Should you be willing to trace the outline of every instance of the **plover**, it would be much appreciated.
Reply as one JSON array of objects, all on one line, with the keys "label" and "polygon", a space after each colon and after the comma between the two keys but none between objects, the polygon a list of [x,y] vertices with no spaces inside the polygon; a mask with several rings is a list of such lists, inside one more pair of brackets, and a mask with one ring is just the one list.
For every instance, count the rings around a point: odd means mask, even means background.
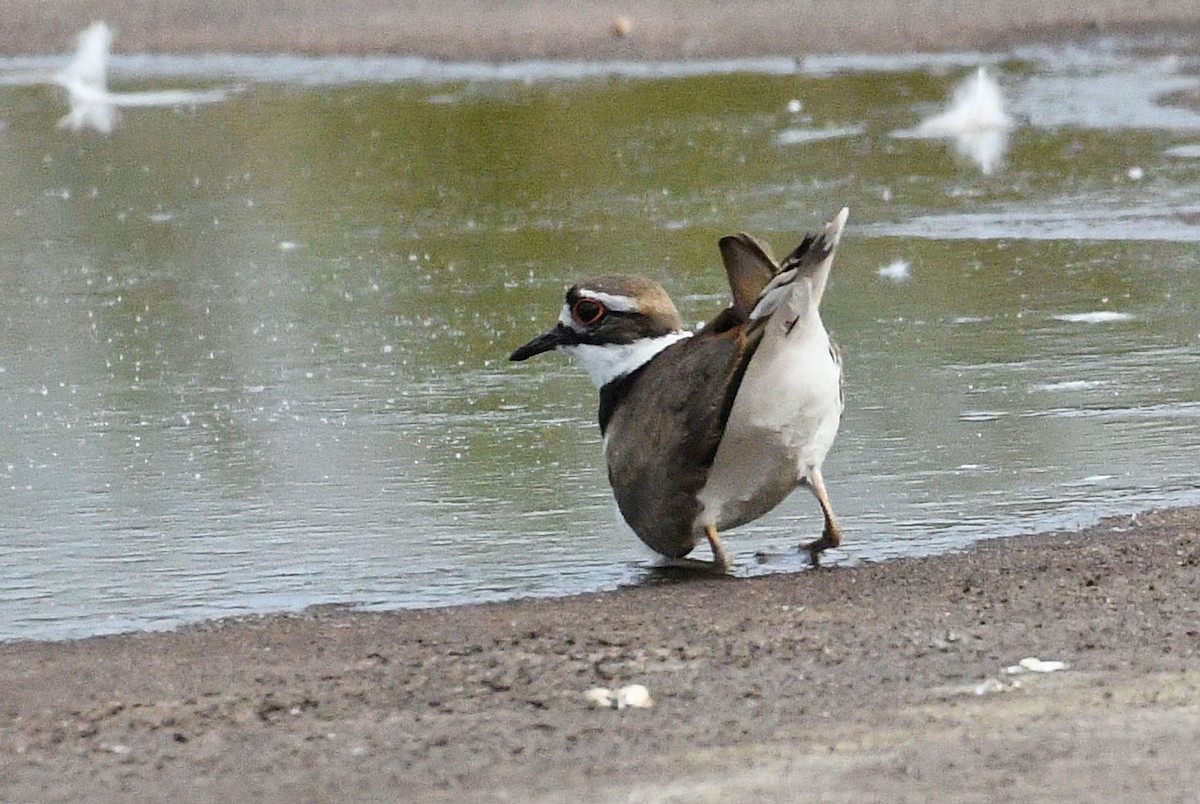
[{"label": "plover", "polygon": [[732,292],[733,303],[696,333],[688,332],[672,300],[660,285],[642,276],[614,275],[580,281],[568,289],[557,324],[511,353],[510,360],[521,361],[550,350],[565,351],[584,367],[599,390],[599,420],[610,482],[622,517],[649,547],[668,558],[683,559],[702,538],[712,547],[711,567],[724,573],[731,566],[718,534],[767,514],[800,484],[809,486],[825,515],[822,536],[804,545],[815,566],[824,550],[839,546],[842,537],[824,486],[821,465],[836,436],[843,408],[841,359],[821,320],[819,306],[848,212],[845,208],[818,234],[808,236],[778,265],[764,245],[745,233],[722,238],[719,245]]}]

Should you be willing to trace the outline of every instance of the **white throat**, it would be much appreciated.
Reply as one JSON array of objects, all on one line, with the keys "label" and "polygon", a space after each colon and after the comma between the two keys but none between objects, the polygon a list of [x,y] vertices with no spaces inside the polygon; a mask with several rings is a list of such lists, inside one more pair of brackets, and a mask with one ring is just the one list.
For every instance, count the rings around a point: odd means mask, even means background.
[{"label": "white throat", "polygon": [[597,388],[601,388],[613,380],[637,370],[667,347],[687,337],[691,337],[692,333],[687,331],[678,331],[651,338],[643,338],[628,344],[611,343],[602,345],[584,344],[560,347],[562,351],[567,352],[585,368]]}]

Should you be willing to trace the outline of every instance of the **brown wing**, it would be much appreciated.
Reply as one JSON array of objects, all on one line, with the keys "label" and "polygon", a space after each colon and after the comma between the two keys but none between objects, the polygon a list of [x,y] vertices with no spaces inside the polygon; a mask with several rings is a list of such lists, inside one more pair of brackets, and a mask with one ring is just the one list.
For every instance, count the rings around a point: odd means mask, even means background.
[{"label": "brown wing", "polygon": [[668,348],[649,362],[625,386],[622,397],[613,403],[606,429],[609,476],[622,515],[638,536],[655,551],[674,558],[686,555],[694,545],[693,523],[699,511],[696,495],[704,485],[745,369],[762,335],[759,326],[748,336],[743,326],[718,334],[701,333]]}]

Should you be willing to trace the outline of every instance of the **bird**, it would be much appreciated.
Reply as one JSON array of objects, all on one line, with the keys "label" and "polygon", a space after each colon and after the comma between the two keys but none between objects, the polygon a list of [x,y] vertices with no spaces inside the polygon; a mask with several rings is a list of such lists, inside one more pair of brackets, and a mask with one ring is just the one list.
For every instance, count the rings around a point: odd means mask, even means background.
[{"label": "bird", "polygon": [[[818,567],[823,551],[840,546],[843,536],[829,500],[820,469],[836,437],[844,407],[841,356],[823,324],[819,308],[849,209],[844,208],[817,233],[809,235],[779,264],[766,245],[745,232],[723,237],[718,244],[731,289],[732,303],[696,332],[687,330],[673,301],[661,284],[639,275],[607,275],[579,281],[568,288],[557,323],[510,353],[510,361],[522,361],[549,351],[565,352],[586,370],[599,392],[598,416],[609,480],[621,515],[637,536],[656,553],[685,565],[696,564],[724,575],[732,566],[720,534],[767,514],[800,485],[808,486],[822,509],[825,522],[820,537],[801,546]],[[703,540],[711,547],[711,562],[685,558]]]}]

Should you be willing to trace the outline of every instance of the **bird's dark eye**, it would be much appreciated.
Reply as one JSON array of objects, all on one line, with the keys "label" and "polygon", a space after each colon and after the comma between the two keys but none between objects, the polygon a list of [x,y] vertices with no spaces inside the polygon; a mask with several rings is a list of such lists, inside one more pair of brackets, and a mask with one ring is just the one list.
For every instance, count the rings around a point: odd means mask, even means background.
[{"label": "bird's dark eye", "polygon": [[592,325],[600,321],[605,315],[607,311],[605,307],[600,302],[587,298],[581,298],[572,306],[572,314],[576,321],[584,325]]}]

